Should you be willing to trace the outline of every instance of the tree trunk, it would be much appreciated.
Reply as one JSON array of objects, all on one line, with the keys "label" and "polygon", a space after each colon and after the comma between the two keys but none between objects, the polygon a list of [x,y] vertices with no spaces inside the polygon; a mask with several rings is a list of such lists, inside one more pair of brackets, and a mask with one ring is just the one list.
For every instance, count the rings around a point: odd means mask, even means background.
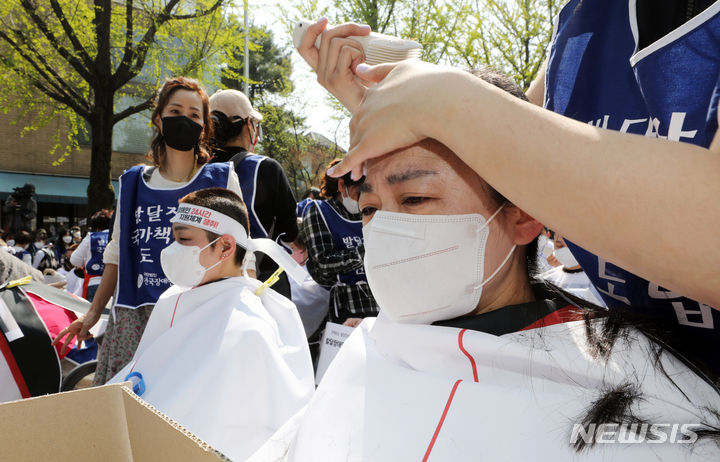
[{"label": "tree trunk", "polygon": [[90,179],[87,191],[88,201],[87,213],[89,226],[89,220],[92,215],[102,209],[112,209],[115,199],[114,191],[111,180],[112,135],[113,127],[113,96],[102,95],[104,96],[96,96],[96,101],[94,113],[95,117],[90,121],[92,141]]}]

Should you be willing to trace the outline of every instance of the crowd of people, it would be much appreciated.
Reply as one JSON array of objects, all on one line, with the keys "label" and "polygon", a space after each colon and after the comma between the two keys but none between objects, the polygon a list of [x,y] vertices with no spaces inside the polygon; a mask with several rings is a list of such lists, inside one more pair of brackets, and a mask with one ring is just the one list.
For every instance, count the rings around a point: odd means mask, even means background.
[{"label": "crowd of people", "polygon": [[[621,1],[571,0],[559,13],[548,60],[526,93],[509,77],[487,68],[468,72],[411,61],[373,66],[362,63],[362,47],[349,37],[369,34],[369,28],[348,23],[328,30],[325,18],[309,26],[298,49],[325,87],[353,114],[350,152],[329,164],[318,185],[296,201],[280,163],[254,152],[262,116],[240,91],[222,90],[210,96],[197,81],[183,77],[168,79],[159,90],[151,121],[155,130],[146,166],[131,167],[122,175],[116,212],[97,211],[84,238],[78,229],[61,230],[52,246],[45,231],[10,230],[1,243],[17,264],[63,275],[65,289],[92,302],[88,312],[65,327],[53,341],[61,354],[87,339],[112,297],[112,313],[101,345],[93,385],[131,381],[136,394],[232,459],[237,461],[558,460],[716,460],[720,451],[720,360],[717,356],[720,297],[713,265],[718,217],[705,211],[716,202],[718,104],[720,90],[720,3],[701,2],[685,9],[681,21],[669,2],[657,10],[644,0],[631,7]],[[338,323],[353,328],[316,390],[314,373],[325,330]]]}]

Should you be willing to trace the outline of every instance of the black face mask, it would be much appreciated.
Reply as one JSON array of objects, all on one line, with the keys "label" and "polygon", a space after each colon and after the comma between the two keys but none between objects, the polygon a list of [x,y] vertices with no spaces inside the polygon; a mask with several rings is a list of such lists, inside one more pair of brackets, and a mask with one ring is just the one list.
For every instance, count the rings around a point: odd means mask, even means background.
[{"label": "black face mask", "polygon": [[189,117],[183,116],[175,116],[173,117],[162,117],[163,134],[164,140],[166,145],[174,149],[181,151],[191,151],[198,143],[204,126],[192,121]]}]

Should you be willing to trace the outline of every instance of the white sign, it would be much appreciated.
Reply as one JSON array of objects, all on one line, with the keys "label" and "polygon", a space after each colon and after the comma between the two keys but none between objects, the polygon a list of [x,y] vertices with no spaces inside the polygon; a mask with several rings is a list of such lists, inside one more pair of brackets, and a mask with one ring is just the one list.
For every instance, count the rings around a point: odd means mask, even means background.
[{"label": "white sign", "polygon": [[354,330],[354,327],[344,326],[336,323],[328,322],[326,325],[321,344],[317,370],[315,377],[315,382],[318,386],[322,378],[344,343]]}]

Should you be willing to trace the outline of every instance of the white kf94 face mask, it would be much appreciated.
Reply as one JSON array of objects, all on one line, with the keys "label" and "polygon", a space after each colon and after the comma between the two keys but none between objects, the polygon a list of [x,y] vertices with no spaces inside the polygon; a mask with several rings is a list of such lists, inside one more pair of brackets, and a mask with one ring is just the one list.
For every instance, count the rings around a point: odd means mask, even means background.
[{"label": "white kf94 face mask", "polygon": [[175,285],[183,287],[194,287],[200,284],[206,272],[219,264],[221,260],[206,269],[199,261],[200,253],[219,239],[219,237],[201,249],[197,246],[185,246],[176,241],[166,248],[161,253],[161,264],[163,271],[168,279]]},{"label": "white kf94 face mask", "polygon": [[392,320],[399,323],[430,324],[435,321],[455,318],[469,313],[476,308],[482,293],[482,288],[504,265],[513,253],[514,245],[505,259],[490,277],[484,280],[484,259],[489,230],[488,225],[501,210],[502,206],[487,221],[481,214],[455,215],[416,215],[381,211],[375,213],[372,219],[363,229],[365,252],[364,266],[370,288],[381,310]]}]

